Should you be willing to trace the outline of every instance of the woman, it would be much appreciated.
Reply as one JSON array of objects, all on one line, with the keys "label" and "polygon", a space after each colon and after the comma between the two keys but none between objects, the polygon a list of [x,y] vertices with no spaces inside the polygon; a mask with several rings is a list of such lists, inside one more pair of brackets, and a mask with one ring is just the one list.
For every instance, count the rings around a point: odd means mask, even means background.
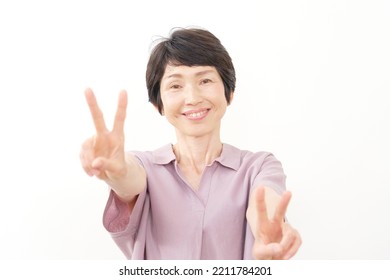
[{"label": "woman", "polygon": [[120,92],[113,130],[108,131],[93,92],[88,88],[85,93],[97,134],[83,143],[81,154],[81,162],[86,173],[105,181],[111,189],[103,219],[104,225],[127,258],[136,259],[288,259],[295,255],[301,244],[300,234],[284,219],[291,194],[285,191],[285,177],[281,164],[271,153],[243,151],[220,140],[221,121],[228,106],[233,100],[236,78],[231,58],[218,39],[208,31],[200,29],[177,29],[166,39],[159,42],[152,51],[147,67],[146,82],[150,101],[156,108],[175,127],[177,142],[173,145],[169,144],[150,152],[124,152],[124,123],[126,114],[127,96],[125,91]]}]

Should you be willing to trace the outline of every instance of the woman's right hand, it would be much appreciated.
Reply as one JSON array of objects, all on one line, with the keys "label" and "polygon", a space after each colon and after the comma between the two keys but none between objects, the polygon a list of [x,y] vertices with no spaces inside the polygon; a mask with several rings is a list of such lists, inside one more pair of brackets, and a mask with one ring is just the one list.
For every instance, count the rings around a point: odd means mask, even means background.
[{"label": "woman's right hand", "polygon": [[[126,91],[121,91],[119,96],[117,109],[114,122],[113,128],[110,132],[106,126],[102,112],[99,107],[95,96],[91,89],[85,89],[85,95],[92,117],[96,131],[95,135],[84,142],[80,154],[80,158],[82,166],[86,173],[90,176],[95,176],[109,184],[114,191],[121,197],[125,199],[131,197],[139,193],[146,178],[144,170],[136,161],[133,157],[126,158],[124,148],[124,124],[126,116],[127,99],[127,95]],[[133,178],[129,181],[127,178]],[[135,183],[136,187],[132,187]]]}]

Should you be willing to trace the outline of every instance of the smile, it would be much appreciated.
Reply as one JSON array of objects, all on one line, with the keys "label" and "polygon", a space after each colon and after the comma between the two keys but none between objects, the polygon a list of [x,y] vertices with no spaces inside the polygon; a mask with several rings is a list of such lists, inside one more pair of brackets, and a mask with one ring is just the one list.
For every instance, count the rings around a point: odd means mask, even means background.
[{"label": "smile", "polygon": [[194,120],[198,120],[203,118],[207,115],[208,111],[207,109],[203,109],[205,110],[201,110],[185,112],[183,115],[184,115],[189,119]]}]

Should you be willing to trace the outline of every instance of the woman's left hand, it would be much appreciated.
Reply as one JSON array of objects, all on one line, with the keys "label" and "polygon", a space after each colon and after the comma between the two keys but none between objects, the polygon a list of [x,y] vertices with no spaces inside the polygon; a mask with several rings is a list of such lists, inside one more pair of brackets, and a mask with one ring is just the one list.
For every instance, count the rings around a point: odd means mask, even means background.
[{"label": "woman's left hand", "polygon": [[264,187],[260,187],[255,190],[256,214],[257,221],[254,234],[255,238],[255,242],[253,248],[253,255],[255,259],[277,259],[282,260],[289,259],[295,255],[302,243],[300,235],[289,223],[285,222],[285,216],[288,204],[291,198],[291,192],[286,192],[282,195],[272,218],[268,216],[265,200],[265,191]]}]

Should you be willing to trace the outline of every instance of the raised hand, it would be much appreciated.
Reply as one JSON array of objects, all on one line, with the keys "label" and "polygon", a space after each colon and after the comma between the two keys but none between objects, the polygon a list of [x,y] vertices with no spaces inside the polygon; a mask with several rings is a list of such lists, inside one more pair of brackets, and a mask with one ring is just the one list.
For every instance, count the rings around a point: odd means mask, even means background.
[{"label": "raised hand", "polygon": [[83,143],[80,157],[83,168],[88,175],[97,177],[108,182],[116,180],[126,175],[126,167],[124,147],[124,124],[126,115],[127,99],[127,95],[125,91],[122,91],[119,96],[118,106],[112,131],[109,131],[106,126],[104,119],[103,114],[98,105],[94,94],[91,89],[85,89],[85,95],[92,117],[96,130],[96,134],[92,137],[88,139]]},{"label": "raised hand", "polygon": [[107,183],[123,202],[129,202],[129,207],[134,207],[137,195],[144,190],[146,183],[146,173],[144,169],[133,156],[129,154],[125,154],[124,147],[124,124],[126,116],[127,100],[127,95],[126,91],[121,91],[119,95],[118,104],[114,122],[113,128],[110,132],[106,126],[103,115],[98,105],[94,94],[91,89],[85,89],[85,95],[92,117],[96,130],[96,134],[84,142],[80,154],[80,158],[83,168],[88,175],[97,177]]},{"label": "raised hand", "polygon": [[286,192],[282,195],[273,215],[269,217],[265,199],[265,190],[262,186],[255,190],[256,218],[257,219],[255,229],[254,231],[255,241],[253,248],[253,256],[257,259],[289,259],[295,255],[301,244],[301,238],[298,232],[289,224],[284,221],[288,205],[291,198],[291,192]]}]

